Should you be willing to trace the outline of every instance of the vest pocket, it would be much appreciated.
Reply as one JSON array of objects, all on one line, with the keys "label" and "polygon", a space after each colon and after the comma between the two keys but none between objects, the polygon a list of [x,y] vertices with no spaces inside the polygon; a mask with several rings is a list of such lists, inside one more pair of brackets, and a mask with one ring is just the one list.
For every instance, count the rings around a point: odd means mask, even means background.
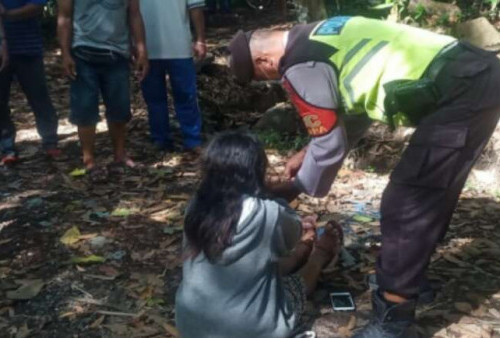
[{"label": "vest pocket", "polygon": [[461,154],[461,150],[466,144],[468,129],[459,127],[431,126],[422,126],[417,129],[401,159],[391,175],[391,182],[395,183],[421,187],[444,189],[449,187],[459,167],[458,160]]}]

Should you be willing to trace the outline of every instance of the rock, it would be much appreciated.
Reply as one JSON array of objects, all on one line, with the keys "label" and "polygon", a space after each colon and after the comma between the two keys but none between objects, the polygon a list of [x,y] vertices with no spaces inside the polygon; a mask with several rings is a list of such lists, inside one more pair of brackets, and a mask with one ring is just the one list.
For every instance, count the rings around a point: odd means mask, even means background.
[{"label": "rock", "polygon": [[299,133],[303,130],[302,121],[290,103],[279,103],[266,111],[260,120],[254,125],[254,130],[259,131],[269,131],[281,134],[295,135]]},{"label": "rock", "polygon": [[461,39],[479,47],[485,49],[492,51],[499,52],[500,50],[500,34],[492,24],[491,25],[485,17],[482,17],[462,23],[457,26],[455,34]]},{"label": "rock", "polygon": [[276,105],[278,103],[285,101],[287,97],[279,81],[259,82],[254,81],[249,85],[251,94],[250,97],[250,102],[253,109],[260,112],[265,112]]},{"label": "rock", "polygon": [[102,236],[98,236],[91,239],[90,240],[90,245],[92,248],[93,249],[100,249],[105,246],[108,242],[108,238]]}]

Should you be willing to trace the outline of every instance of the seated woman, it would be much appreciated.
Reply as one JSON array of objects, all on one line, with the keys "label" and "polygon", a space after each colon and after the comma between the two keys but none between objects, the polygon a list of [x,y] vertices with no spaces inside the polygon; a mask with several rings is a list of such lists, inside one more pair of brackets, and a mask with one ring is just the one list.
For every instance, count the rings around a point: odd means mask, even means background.
[{"label": "seated woman", "polygon": [[[264,150],[254,136],[243,133],[229,132],[217,136],[210,144],[202,157],[202,177],[201,182],[188,208],[185,220],[185,253],[183,269],[183,280],[176,294],[176,321],[182,338],[226,337],[237,338],[282,338],[291,336],[299,328],[306,296],[313,291],[322,268],[338,256],[341,230],[338,225],[328,224],[324,235],[313,243],[315,231],[309,220],[302,225],[299,217],[283,202],[274,200],[266,196],[265,179],[267,160]],[[289,273],[299,270],[295,275]]]}]

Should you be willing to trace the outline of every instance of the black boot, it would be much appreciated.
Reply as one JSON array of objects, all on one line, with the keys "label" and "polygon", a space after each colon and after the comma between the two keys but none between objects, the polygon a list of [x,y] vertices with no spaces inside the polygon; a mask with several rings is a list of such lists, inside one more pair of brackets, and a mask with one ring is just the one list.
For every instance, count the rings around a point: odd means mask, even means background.
[{"label": "black boot", "polygon": [[415,316],[416,300],[409,300],[400,304],[389,303],[384,298],[377,290],[372,293],[372,308],[373,317],[369,324],[354,334],[352,338],[403,338],[418,337],[411,330],[411,326]]},{"label": "black boot", "polygon": [[[436,280],[430,280],[425,277],[422,282],[419,292],[418,297],[417,306],[423,305],[427,305],[433,302],[437,296],[437,292],[441,289],[441,283]],[[375,273],[366,276],[365,282],[370,290],[373,291],[377,290],[379,286],[378,287],[377,277]]]}]

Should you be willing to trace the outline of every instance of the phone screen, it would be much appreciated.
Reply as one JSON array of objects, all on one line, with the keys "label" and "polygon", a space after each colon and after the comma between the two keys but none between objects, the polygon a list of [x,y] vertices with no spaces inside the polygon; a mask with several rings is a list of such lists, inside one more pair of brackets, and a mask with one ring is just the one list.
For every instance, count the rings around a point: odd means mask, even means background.
[{"label": "phone screen", "polygon": [[339,310],[354,310],[355,305],[354,305],[352,297],[348,294],[331,294],[330,296],[334,309]]}]

